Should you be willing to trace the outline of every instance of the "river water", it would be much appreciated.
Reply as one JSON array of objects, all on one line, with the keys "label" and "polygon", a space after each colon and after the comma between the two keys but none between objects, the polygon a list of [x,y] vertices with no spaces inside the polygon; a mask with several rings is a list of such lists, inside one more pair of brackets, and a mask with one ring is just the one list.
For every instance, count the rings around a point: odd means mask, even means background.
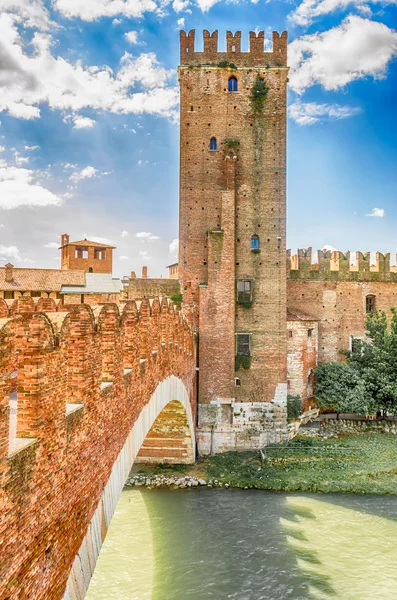
[{"label": "river water", "polygon": [[91,600],[282,600],[286,599],[397,600],[397,497],[376,496],[287,494],[250,490],[220,490],[216,489],[172,490],[125,489],[122,495],[99,558],[86,599]]}]

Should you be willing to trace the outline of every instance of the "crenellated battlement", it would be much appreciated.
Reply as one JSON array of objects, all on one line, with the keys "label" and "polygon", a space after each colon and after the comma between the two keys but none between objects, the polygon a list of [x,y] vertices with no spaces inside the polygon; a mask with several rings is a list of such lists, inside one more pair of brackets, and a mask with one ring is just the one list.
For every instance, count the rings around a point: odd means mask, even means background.
[{"label": "crenellated battlement", "polygon": [[354,254],[349,251],[345,253],[338,251],[317,251],[317,262],[313,262],[312,247],[305,249],[298,249],[297,254],[291,255],[291,250],[287,250],[287,271],[290,279],[328,280],[351,281],[384,281],[397,282],[397,266],[390,266],[390,253],[383,254],[376,251],[376,257],[375,264],[371,264],[371,253],[367,252],[363,253],[359,251],[355,252],[355,264],[353,264],[351,259]]},{"label": "crenellated battlement", "polygon": [[203,52],[195,52],[195,30],[191,30],[187,33],[181,29],[180,34],[180,66],[221,66],[227,63],[233,67],[251,67],[255,66],[274,67],[282,67],[287,65],[287,34],[285,30],[281,35],[273,30],[272,37],[273,48],[271,52],[265,52],[265,35],[263,30],[257,33],[253,31],[249,32],[249,52],[241,52],[241,31],[237,31],[234,35],[231,31],[226,31],[226,52],[218,52],[218,33],[216,29],[212,34],[207,30],[203,30]]}]

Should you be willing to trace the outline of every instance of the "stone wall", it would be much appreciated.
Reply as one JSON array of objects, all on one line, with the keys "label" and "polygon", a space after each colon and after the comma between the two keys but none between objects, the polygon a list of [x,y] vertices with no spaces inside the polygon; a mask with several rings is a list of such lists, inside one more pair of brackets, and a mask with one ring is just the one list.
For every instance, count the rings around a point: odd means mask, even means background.
[{"label": "stone wall", "polygon": [[397,434],[397,420],[361,420],[339,419],[329,419],[324,421],[325,425],[321,426],[320,433],[323,434],[356,433],[388,433]]},{"label": "stone wall", "polygon": [[138,278],[134,277],[129,279],[129,283],[127,289],[126,287],[128,300],[140,300],[146,297],[151,298],[157,296],[164,296],[169,297],[180,292],[180,285],[178,279],[168,278]]},{"label": "stone wall", "polygon": [[[93,311],[88,305],[77,306],[69,312],[27,312],[31,298],[22,298],[14,302],[13,314],[0,320],[0,529],[3,533],[0,567],[0,598],[62,598],[71,566],[93,518],[114,465],[131,431],[160,383],[172,375],[182,382],[187,391],[193,423],[195,419],[195,346],[193,333],[188,325],[167,301],[127,302],[121,315],[117,305],[110,304]],[[106,529],[100,528],[102,539]]]}]

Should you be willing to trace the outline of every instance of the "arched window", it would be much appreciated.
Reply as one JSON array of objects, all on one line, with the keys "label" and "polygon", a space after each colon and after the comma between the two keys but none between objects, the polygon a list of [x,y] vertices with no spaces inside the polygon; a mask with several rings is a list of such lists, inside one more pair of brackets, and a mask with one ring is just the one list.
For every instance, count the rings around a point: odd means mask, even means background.
[{"label": "arched window", "polygon": [[255,234],[251,236],[251,250],[254,251],[259,251],[260,247],[259,238],[259,236]]},{"label": "arched window", "polygon": [[210,139],[210,150],[217,150],[217,142],[215,137],[214,137]]},{"label": "arched window", "polygon": [[91,266],[88,271],[89,273],[93,273],[93,269]]},{"label": "arched window", "polygon": [[230,77],[228,81],[228,91],[231,92],[237,92],[238,88],[238,84],[237,79],[233,76],[234,77]]},{"label": "arched window", "polygon": [[367,295],[366,298],[366,312],[367,314],[371,313],[375,311],[375,295]]}]

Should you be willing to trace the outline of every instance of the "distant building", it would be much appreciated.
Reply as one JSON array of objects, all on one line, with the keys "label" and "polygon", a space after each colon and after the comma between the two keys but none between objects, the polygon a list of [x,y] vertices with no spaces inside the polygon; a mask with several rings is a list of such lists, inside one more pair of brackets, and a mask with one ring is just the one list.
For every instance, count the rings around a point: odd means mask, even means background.
[{"label": "distant building", "polygon": [[178,263],[173,263],[175,264],[168,265],[167,267],[169,270],[169,278],[172,279],[178,279]]},{"label": "distant building", "polygon": [[82,270],[88,273],[112,273],[112,252],[115,247],[110,245],[99,243],[85,239],[75,242],[70,242],[68,233],[61,236],[61,270]]},{"label": "distant building", "polygon": [[3,267],[0,267],[0,298],[9,299],[13,299],[22,296],[42,297],[62,298],[61,289],[63,285],[80,286],[85,284],[85,274],[83,270],[66,271],[55,269],[15,268],[10,262]]},{"label": "distant building", "polygon": [[143,266],[141,279],[136,277],[136,274],[133,270],[129,279],[128,286],[123,287],[129,300],[134,299],[142,299],[145,297],[151,298],[157,296],[165,296],[170,297],[175,294],[180,292],[180,288],[178,279],[174,277],[164,278],[154,278],[148,277],[148,273],[147,266]]}]

